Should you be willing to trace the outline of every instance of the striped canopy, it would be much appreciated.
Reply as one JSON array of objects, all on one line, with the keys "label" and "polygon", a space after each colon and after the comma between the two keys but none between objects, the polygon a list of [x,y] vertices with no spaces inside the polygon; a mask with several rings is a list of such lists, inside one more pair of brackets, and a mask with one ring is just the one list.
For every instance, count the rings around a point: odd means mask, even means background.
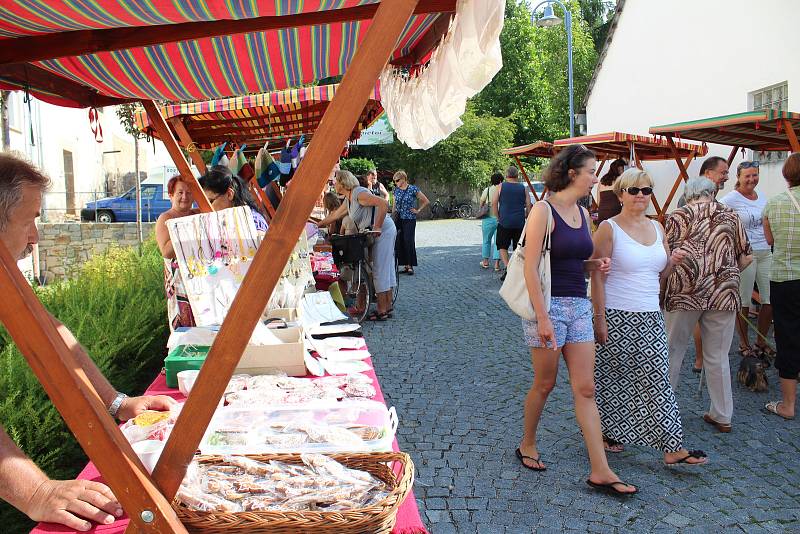
[{"label": "striped canopy", "polygon": [[[647,135],[640,135],[618,132],[603,133],[557,140],[553,145],[556,151],[570,145],[579,144],[587,145],[600,158],[605,159],[626,158],[630,157],[632,146],[636,156],[642,161],[669,160],[675,158],[666,139]],[[707,152],[707,147],[698,144],[675,141],[678,157],[685,158],[693,153],[697,156],[704,156]]]},{"label": "striped canopy", "polygon": [[[208,101],[176,104],[163,106],[160,110],[165,119],[180,118],[195,145],[200,148],[210,148],[225,142],[251,145],[255,150],[272,140],[274,145],[283,144],[287,138],[303,135],[307,138],[311,138],[339,85],[324,85]],[[353,131],[353,139],[357,138],[361,131],[373,123],[383,111],[378,90],[375,88]],[[157,137],[144,110],[139,110],[134,117],[135,124],[141,131]]]},{"label": "striped canopy", "polygon": [[650,127],[650,133],[725,145],[747,148],[757,151],[786,151],[793,150],[786,130],[784,121],[791,125],[792,129],[800,136],[800,114],[789,112],[770,109],[729,115],[659,126]]},{"label": "striped canopy", "polygon": [[[53,0],[49,1],[20,0],[5,3],[0,13],[0,88],[27,89],[41,99],[62,105],[97,106],[142,99],[169,101],[204,100],[284,89],[343,74],[368,29],[380,0],[253,0],[230,2],[204,0]],[[425,60],[445,32],[457,0],[421,0],[393,52],[392,63],[417,64]]]},{"label": "striped canopy", "polygon": [[551,158],[555,153],[553,149],[553,143],[545,141],[537,141],[530,144],[510,148],[501,150],[503,154],[513,156],[531,156],[536,157]]}]

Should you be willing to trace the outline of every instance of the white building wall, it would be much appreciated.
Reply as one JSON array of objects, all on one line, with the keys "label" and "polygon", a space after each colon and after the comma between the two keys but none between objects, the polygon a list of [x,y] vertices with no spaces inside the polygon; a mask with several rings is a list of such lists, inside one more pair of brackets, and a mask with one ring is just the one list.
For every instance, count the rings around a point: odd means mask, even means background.
[{"label": "white building wall", "polygon": [[[105,196],[107,173],[113,176],[135,171],[133,139],[124,129],[117,117],[114,106],[98,110],[103,130],[103,141],[98,144],[91,130],[88,115],[88,109],[69,108],[52,105],[33,98],[29,108],[21,91],[13,92],[9,101],[10,111],[10,148],[25,155],[52,179],[52,188],[44,197],[45,217],[52,221],[63,220],[67,200],[64,163],[64,150],[71,151],[73,160],[75,203],[78,210],[88,201]],[[142,140],[139,144],[139,159],[140,171],[147,172],[150,167],[173,164],[161,141],[155,141],[156,148]],[[33,129],[33,142],[30,138]]]},{"label": "white building wall", "polygon": [[[797,30],[800,3],[796,0],[673,0],[662,2],[647,0],[626,0],[619,22],[587,103],[587,128],[589,133],[616,131],[646,134],[651,126],[749,111],[749,92],[788,80],[788,107],[790,111],[800,111],[800,62],[796,59],[800,44],[800,34]],[[677,174],[677,166],[673,163],[644,163],[656,179],[658,200],[664,200]],[[762,165],[759,190],[769,197],[785,189],[785,183],[780,174],[780,164]],[[709,145],[709,155],[729,156],[730,147]],[[700,161],[689,167],[690,177],[698,174]],[[732,189],[736,177],[734,168],[725,191]],[[740,153],[734,163],[734,167],[742,158]]]}]

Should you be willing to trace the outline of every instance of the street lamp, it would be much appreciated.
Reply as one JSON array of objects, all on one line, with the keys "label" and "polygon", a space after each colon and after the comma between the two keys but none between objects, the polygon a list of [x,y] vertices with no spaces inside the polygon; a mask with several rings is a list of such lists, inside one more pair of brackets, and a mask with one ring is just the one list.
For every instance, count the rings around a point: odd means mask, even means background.
[{"label": "street lamp", "polygon": [[[562,2],[558,0],[544,0],[535,6],[531,13],[532,20],[538,27],[549,27],[557,25],[561,23],[561,19],[553,13],[552,4],[557,4],[562,8],[565,14],[565,22],[567,37],[568,67],[569,111],[570,137],[575,137],[575,121],[574,108],[573,85],[572,48],[572,18],[570,12]],[[543,5],[545,5],[542,18],[535,20],[535,12]]]}]

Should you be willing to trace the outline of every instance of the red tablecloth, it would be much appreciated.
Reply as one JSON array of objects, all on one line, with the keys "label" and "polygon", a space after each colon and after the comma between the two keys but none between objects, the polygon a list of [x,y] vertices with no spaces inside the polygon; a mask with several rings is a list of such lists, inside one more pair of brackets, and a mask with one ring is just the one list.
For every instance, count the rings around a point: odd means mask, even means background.
[{"label": "red tablecloth", "polygon": [[[398,510],[397,522],[392,534],[428,534],[421,520],[413,490]],[[166,376],[162,372],[147,389],[146,394],[155,395],[161,394],[168,395],[182,402],[186,398],[177,390],[166,387]],[[123,533],[129,521],[125,515],[111,525],[97,525],[90,532],[109,534]],[[32,530],[31,534],[78,532],[63,526],[47,523],[41,523]],[[103,480],[93,463],[89,463],[76,478],[103,482]],[[375,372],[371,369],[365,373],[373,379],[376,390],[375,400],[385,402]],[[395,438],[392,449],[399,451],[398,443]],[[372,368],[371,358],[366,360]]]}]

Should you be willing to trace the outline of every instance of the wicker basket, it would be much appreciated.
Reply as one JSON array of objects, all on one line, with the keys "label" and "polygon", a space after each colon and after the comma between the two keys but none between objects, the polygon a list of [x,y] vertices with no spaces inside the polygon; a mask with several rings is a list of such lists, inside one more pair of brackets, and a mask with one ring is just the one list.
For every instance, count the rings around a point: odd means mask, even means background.
[{"label": "wicker basket", "polygon": [[[245,512],[233,513],[195,511],[174,502],[172,506],[188,531],[215,534],[226,534],[238,532],[257,533],[361,534],[390,533],[395,525],[398,508],[410,492],[413,484],[414,472],[413,463],[407,454],[399,452],[385,453],[351,453],[326,455],[346,466],[366,471],[388,484],[392,491],[385,499],[371,506],[345,511],[284,511]],[[294,464],[302,464],[300,454],[271,454],[267,455],[247,455],[247,457],[260,461],[274,460]],[[223,464],[222,456],[200,456],[197,461],[206,464]],[[400,466],[399,473],[395,473],[392,468],[396,461]]]}]

